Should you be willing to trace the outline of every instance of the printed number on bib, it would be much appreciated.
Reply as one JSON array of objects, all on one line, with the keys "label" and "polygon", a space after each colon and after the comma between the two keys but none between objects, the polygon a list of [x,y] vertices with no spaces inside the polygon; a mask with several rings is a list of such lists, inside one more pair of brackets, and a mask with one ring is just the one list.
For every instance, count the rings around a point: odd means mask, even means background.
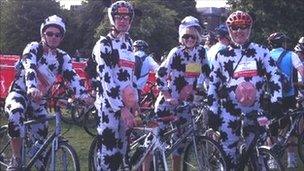
[{"label": "printed number on bib", "polygon": [[257,76],[257,66],[256,61],[252,60],[250,60],[245,61],[241,61],[237,67],[234,72],[234,76],[235,78],[244,77],[250,77]]}]

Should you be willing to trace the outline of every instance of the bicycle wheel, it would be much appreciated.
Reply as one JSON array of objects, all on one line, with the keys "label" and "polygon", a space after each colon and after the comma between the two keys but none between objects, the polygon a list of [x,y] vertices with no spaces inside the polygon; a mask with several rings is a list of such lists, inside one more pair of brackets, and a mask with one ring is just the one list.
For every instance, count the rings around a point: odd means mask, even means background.
[{"label": "bicycle wheel", "polygon": [[99,117],[96,109],[94,108],[96,107],[92,107],[92,109],[91,109],[85,114],[83,122],[83,127],[86,132],[90,135],[94,137],[97,135],[97,127],[99,123]]},{"label": "bicycle wheel", "polygon": [[222,149],[219,145],[219,143],[208,137],[204,136],[200,136],[196,137],[196,146],[198,157],[197,155],[196,157],[195,148],[193,141],[191,142],[186,146],[182,161],[182,164],[183,170],[188,171],[192,170],[195,171],[200,170],[200,167],[203,170],[226,170],[226,164],[224,156],[224,153]]},{"label": "bicycle wheel", "polygon": [[302,133],[298,138],[298,153],[300,158],[303,163],[304,163],[304,133]]},{"label": "bicycle wheel", "polygon": [[90,146],[90,147],[88,155],[89,155],[88,158],[88,165],[89,171],[96,171],[98,166],[98,157],[97,155],[98,151],[98,147],[97,145],[98,141],[98,137],[96,136],[93,140]]},{"label": "bicycle wheel", "polygon": [[250,164],[255,163],[259,164],[258,165],[258,166],[255,164],[255,166],[258,170],[277,171],[283,171],[284,169],[284,168],[279,158],[277,158],[275,154],[270,150],[266,147],[259,147],[258,149],[259,155],[257,159],[259,161],[249,161],[252,163]]},{"label": "bicycle wheel", "polygon": [[[66,142],[62,141],[58,143],[58,148],[55,153],[55,170],[66,171],[80,171],[80,166],[78,157],[76,152],[74,148],[69,144]],[[45,161],[46,170],[53,170],[52,167],[51,163],[52,157],[52,152],[51,148],[50,148],[47,153]]]},{"label": "bicycle wheel", "polygon": [[0,156],[0,171],[5,170],[6,170],[6,167],[2,164],[9,164],[12,154],[11,148],[10,145],[10,139],[7,133],[7,129],[5,128],[6,129],[1,129],[0,132],[0,153],[1,151]]},{"label": "bicycle wheel", "polygon": [[154,150],[153,163],[153,170],[156,171],[165,171],[167,169],[169,168],[166,168],[164,160],[167,160],[162,158],[164,157],[162,156],[160,151],[156,150],[155,152]]}]

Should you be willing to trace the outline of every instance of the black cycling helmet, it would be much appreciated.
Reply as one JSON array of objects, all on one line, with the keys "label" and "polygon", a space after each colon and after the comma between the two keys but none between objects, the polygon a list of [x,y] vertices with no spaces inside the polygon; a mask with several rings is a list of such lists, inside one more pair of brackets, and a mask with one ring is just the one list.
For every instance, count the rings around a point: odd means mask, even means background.
[{"label": "black cycling helmet", "polygon": [[143,40],[137,40],[133,43],[133,47],[139,48],[138,49],[143,51],[148,52],[149,48],[149,47],[148,43]]},{"label": "black cycling helmet", "polygon": [[276,32],[274,33],[272,33],[267,39],[269,45],[273,47],[281,47],[283,42],[285,42],[289,40],[289,39],[284,33]]},{"label": "black cycling helmet", "polygon": [[229,34],[227,26],[224,24],[220,24],[216,29],[215,27],[215,31],[216,37],[220,38],[223,37],[229,38]]}]

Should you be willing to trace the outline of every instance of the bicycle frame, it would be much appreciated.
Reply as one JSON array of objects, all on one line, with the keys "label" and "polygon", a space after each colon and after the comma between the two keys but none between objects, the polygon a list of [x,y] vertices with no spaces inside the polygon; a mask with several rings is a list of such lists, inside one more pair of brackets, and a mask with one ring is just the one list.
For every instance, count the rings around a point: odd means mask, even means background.
[{"label": "bicycle frame", "polygon": [[[51,170],[55,170],[55,151],[57,150],[58,146],[58,142],[60,138],[61,132],[61,123],[60,110],[56,109],[55,116],[54,115],[49,117],[37,120],[33,120],[27,121],[24,123],[25,127],[26,128],[20,131],[22,131],[21,135],[26,135],[27,133],[27,126],[51,120],[54,120],[55,117],[55,129],[53,133],[49,136],[47,138],[43,144],[41,146],[29,160],[30,161],[26,162],[26,156],[27,152],[25,147],[26,147],[25,137],[22,137],[23,141],[22,140],[21,157],[21,166],[22,170],[26,171],[31,169],[42,153],[46,151],[50,144],[52,143],[51,164]],[[5,149],[9,147],[9,141],[8,144],[2,149],[0,154],[2,154],[3,153]],[[6,167],[8,167],[8,165],[4,163],[0,162],[0,164]],[[4,128],[8,128],[5,124]]]}]

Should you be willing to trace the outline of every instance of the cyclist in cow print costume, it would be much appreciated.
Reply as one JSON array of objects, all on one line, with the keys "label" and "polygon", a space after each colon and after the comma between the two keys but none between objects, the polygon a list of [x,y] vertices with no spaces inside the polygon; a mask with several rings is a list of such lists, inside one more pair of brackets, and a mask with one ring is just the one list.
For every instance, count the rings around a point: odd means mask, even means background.
[{"label": "cyclist in cow print costume", "polygon": [[[274,61],[270,56],[269,50],[266,47],[250,42],[249,39],[253,20],[248,13],[240,11],[236,11],[229,16],[226,21],[230,36],[233,43],[226,48],[218,52],[212,65],[212,71],[210,75],[210,83],[208,93],[208,98],[212,112],[209,117],[209,123],[212,128],[216,129],[220,128],[221,140],[221,144],[225,152],[229,162],[227,164],[229,169],[235,169],[237,157],[239,153],[237,146],[241,136],[240,129],[240,120],[241,114],[245,114],[245,119],[244,134],[247,146],[253,138],[253,132],[250,132],[258,125],[251,125],[249,114],[257,115],[257,111],[261,110],[262,94],[264,93],[263,86],[266,83],[265,76],[267,77],[270,90],[271,101],[273,104],[273,110],[279,110],[282,97],[282,89],[280,81],[280,77]],[[220,100],[222,98],[225,100]],[[270,112],[275,113],[275,111]]]},{"label": "cyclist in cow print costume", "polygon": [[136,83],[137,79],[134,75],[135,59],[132,49],[132,41],[129,36],[128,33],[133,18],[134,12],[133,8],[130,3],[123,1],[116,1],[108,10],[108,14],[112,28],[109,34],[105,37],[102,36],[97,42],[94,47],[92,56],[97,64],[97,78],[97,91],[95,104],[100,120],[97,130],[99,135],[98,160],[98,166],[97,170],[118,170],[122,165],[123,161],[128,164],[127,150],[128,136],[128,127],[133,126],[134,118],[134,109],[138,108],[138,97],[136,87]]},{"label": "cyclist in cow print costume", "polygon": [[[46,100],[41,98],[46,95],[48,91],[54,82],[57,75],[62,74],[63,78],[70,84],[72,89],[75,91],[76,95],[84,99],[88,99],[87,93],[85,91],[83,84],[80,83],[79,78],[75,71],[73,70],[70,56],[65,52],[57,48],[62,40],[66,30],[65,25],[61,18],[55,15],[54,15],[47,18],[42,24],[40,30],[41,38],[42,42],[32,42],[27,45],[23,52],[22,58],[17,67],[19,68],[16,75],[16,78],[13,83],[5,104],[5,110],[9,115],[9,129],[8,127],[9,135],[13,138],[11,143],[13,154],[11,164],[8,168],[8,170],[18,170],[20,165],[20,152],[22,139],[19,137],[25,137],[21,134],[24,127],[23,122],[27,119],[36,119],[44,117],[47,115]],[[47,123],[40,123],[31,126],[29,128],[33,136],[33,143],[37,140],[43,142],[48,134]],[[41,170],[42,165],[35,165]]]},{"label": "cyclist in cow print costume", "polygon": [[[209,77],[210,70],[206,56],[206,52],[203,46],[200,44],[202,39],[200,34],[201,32],[201,27],[198,20],[191,16],[183,18],[179,27],[179,39],[180,45],[172,49],[166,59],[161,65],[157,73],[157,85],[161,92],[156,101],[155,110],[157,117],[162,117],[170,115],[178,115],[179,120],[176,126],[186,123],[189,118],[189,109],[185,109],[179,113],[173,113],[173,109],[184,101],[192,102],[198,77],[201,73],[205,77]],[[173,170],[180,170],[180,164],[181,154],[183,150],[183,144],[173,153]],[[175,134],[172,141],[174,141],[180,134]],[[164,129],[166,123],[162,123],[161,129]]]}]

